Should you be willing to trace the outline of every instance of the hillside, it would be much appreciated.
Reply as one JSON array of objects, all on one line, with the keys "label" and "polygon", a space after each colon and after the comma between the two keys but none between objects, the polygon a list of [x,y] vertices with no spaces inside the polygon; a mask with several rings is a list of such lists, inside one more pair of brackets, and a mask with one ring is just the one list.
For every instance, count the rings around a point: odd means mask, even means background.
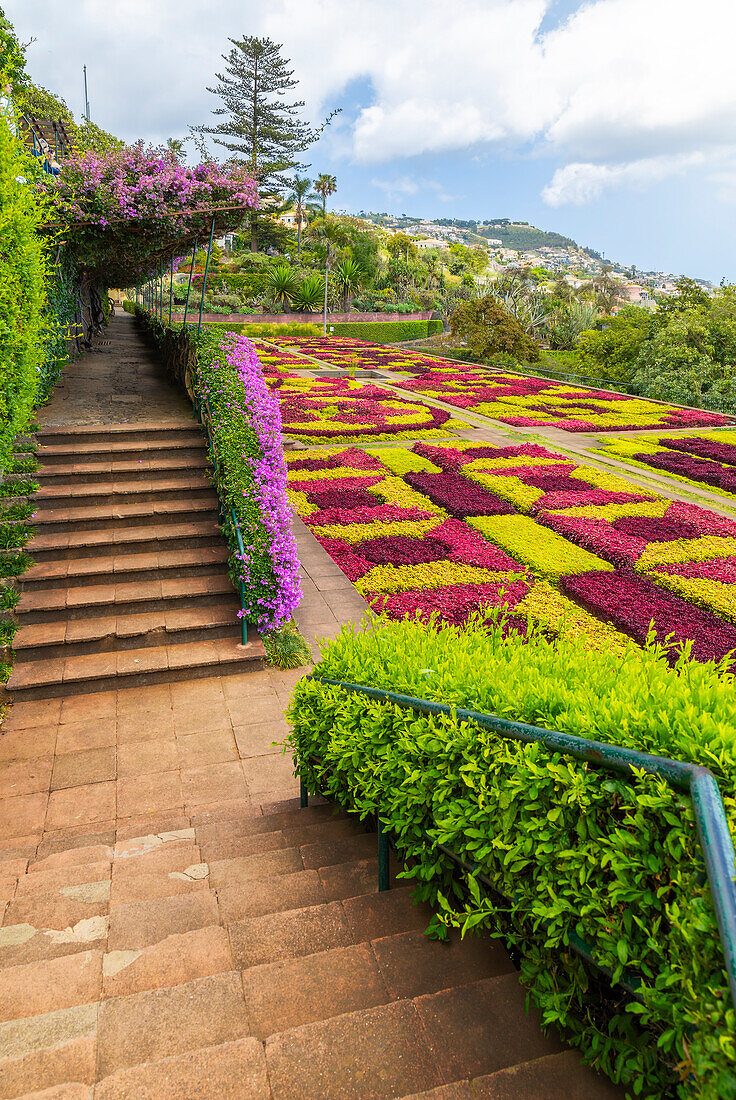
[{"label": "hillside", "polygon": [[517,250],[525,250],[537,248],[544,246],[576,249],[580,247],[574,240],[555,232],[542,230],[530,225],[513,223],[505,224],[494,223],[490,224],[478,225],[477,233],[482,236],[501,240],[504,246]]}]

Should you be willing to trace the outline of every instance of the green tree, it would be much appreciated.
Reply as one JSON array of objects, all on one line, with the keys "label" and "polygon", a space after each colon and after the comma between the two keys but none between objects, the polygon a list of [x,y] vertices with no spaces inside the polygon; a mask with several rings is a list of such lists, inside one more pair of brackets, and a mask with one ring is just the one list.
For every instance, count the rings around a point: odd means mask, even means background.
[{"label": "green tree", "polygon": [[15,95],[23,87],[29,83],[25,68],[25,47],[18,39],[12,24],[6,17],[2,8],[0,8],[0,95],[4,95],[7,88]]},{"label": "green tree", "polygon": [[300,177],[296,173],[292,181],[292,191],[288,198],[296,213],[297,219],[297,259],[301,258],[302,221],[306,219],[309,212],[315,210],[317,195],[311,191],[311,181],[309,177]]},{"label": "green tree", "polygon": [[[198,133],[212,135],[216,143],[229,151],[236,159],[247,164],[258,185],[260,202],[273,205],[277,197],[294,183],[286,173],[306,166],[300,162],[300,155],[318,138],[318,132],[298,117],[304,101],[288,101],[287,96],[298,83],[289,67],[289,61],[281,56],[282,46],[268,38],[246,36],[241,39],[228,39],[232,47],[224,56],[225,72],[216,74],[217,85],[206,89],[220,99],[221,103],[212,113],[222,119],[215,125],[196,128]],[[254,210],[250,215],[251,251],[258,251],[258,216]]]},{"label": "green tree", "polygon": [[630,383],[636,368],[638,357],[643,345],[652,335],[654,321],[650,312],[640,307],[629,305],[620,310],[615,316],[605,318],[596,328],[581,333],[576,350],[582,373],[594,378],[601,378],[619,382]]},{"label": "green tree", "polygon": [[711,304],[711,299],[707,292],[694,280],[686,277],[682,277],[676,281],[677,295],[657,297],[657,320],[660,325],[666,325],[672,317],[692,310],[707,309]]},{"label": "green tree", "polygon": [[501,354],[509,355],[516,359],[533,362],[540,358],[539,348],[535,340],[528,335],[519,323],[496,297],[490,294],[464,303],[457,308],[450,319],[450,326],[453,337],[462,339],[473,356],[482,359]]},{"label": "green tree", "polygon": [[326,203],[327,197],[335,193],[337,189],[337,183],[336,176],[328,174],[320,174],[314,182],[314,189],[321,198],[322,204],[322,212],[323,218],[326,214]]}]

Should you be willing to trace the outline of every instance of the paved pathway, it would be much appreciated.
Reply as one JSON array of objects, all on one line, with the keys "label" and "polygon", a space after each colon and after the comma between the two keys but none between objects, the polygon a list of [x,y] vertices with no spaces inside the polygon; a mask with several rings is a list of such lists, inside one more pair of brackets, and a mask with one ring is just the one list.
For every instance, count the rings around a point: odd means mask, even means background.
[{"label": "paved pathway", "polygon": [[[505,1100],[521,1096],[546,1100],[613,1100],[620,1092],[581,1067],[577,1055],[541,1034],[536,1017],[527,1015],[514,968],[499,945],[484,939],[435,944],[422,935],[430,914],[400,884],[386,894],[376,894],[375,838],[352,820],[319,803],[300,810],[291,760],[275,745],[287,732],[284,712],[293,683],[304,673],[266,670],[30,700],[11,707],[0,736],[0,1099],[94,1100],[399,1100]],[[125,348],[123,357],[99,351],[71,367],[42,419],[48,425],[108,423],[118,397],[126,423],[181,419],[183,407],[123,317],[112,324],[110,336]],[[296,619],[310,641],[364,615],[366,605],[303,525],[296,524],[306,594]]]}]

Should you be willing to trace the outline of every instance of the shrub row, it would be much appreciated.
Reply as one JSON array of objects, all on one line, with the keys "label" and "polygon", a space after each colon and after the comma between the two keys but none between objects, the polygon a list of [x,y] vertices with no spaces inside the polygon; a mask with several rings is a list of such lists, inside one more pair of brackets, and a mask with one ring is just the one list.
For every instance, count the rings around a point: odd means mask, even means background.
[{"label": "shrub row", "polygon": [[328,327],[334,330],[334,335],[342,337],[352,337],[377,343],[395,343],[422,338],[442,331],[443,327],[441,320],[428,320],[420,319],[403,321],[363,321],[330,323]]},{"label": "shrub row", "polygon": [[24,430],[31,418],[46,354],[46,323],[44,315],[46,304],[46,259],[39,229],[45,215],[39,192],[34,184],[40,173],[38,162],[15,135],[13,118],[0,103],[0,269],[0,454],[0,471],[6,464],[15,436]]},{"label": "shrub row", "polygon": [[[736,1016],[730,999],[722,949],[690,801],[658,778],[642,775],[628,780],[534,745],[524,745],[447,716],[429,716],[303,678],[295,689],[290,715],[295,729],[288,739],[307,787],[366,817],[379,813],[418,886],[418,895],[436,906],[435,929],[455,926],[507,939],[521,957],[521,975],[547,1024],[560,1024],[589,1061],[640,1097],[693,1096],[714,1100],[736,1096]],[[710,766],[721,784],[732,830],[736,822],[736,706],[733,678],[718,665],[691,663],[684,654],[673,668],[653,643],[642,651],[596,652],[564,639],[551,644],[532,630],[526,642],[487,614],[483,621],[439,629],[412,621],[382,622],[358,635],[349,627],[323,649],[317,674],[449,703],[565,732]],[[613,985],[568,947],[571,934],[584,938],[611,975]],[[459,869],[439,848],[439,843],[478,868],[494,889]],[[624,978],[640,983],[638,1001],[617,984]]]}]

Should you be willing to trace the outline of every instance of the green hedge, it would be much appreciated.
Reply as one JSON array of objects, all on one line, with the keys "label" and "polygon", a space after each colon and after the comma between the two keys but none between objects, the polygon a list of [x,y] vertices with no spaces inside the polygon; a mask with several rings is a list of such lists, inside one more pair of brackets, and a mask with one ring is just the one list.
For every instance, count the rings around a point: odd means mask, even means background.
[{"label": "green hedge", "polygon": [[[223,288],[228,292],[235,292],[244,297],[257,297],[268,289],[269,281],[267,275],[259,273],[247,272],[209,272],[207,289],[208,294],[212,294]],[[204,278],[203,274],[194,274],[192,281],[194,287],[201,288]]]},{"label": "green hedge", "polygon": [[[521,975],[547,1024],[560,1024],[590,1062],[641,1097],[690,1096],[722,1100],[736,1096],[736,1013],[731,1005],[722,951],[690,801],[657,778],[643,775],[630,781],[533,745],[523,745],[445,716],[427,716],[305,679],[295,689],[290,715],[295,728],[288,739],[308,788],[366,816],[379,812],[400,851],[410,860],[419,895],[437,906],[436,927],[458,926],[507,939],[521,955]],[[348,628],[324,649],[316,673],[450,703],[557,730],[709,766],[720,781],[732,830],[736,822],[736,700],[733,677],[716,666],[689,662],[684,655],[673,669],[657,647],[617,655],[586,650],[571,641],[552,644],[533,633],[526,642],[513,633],[507,638],[489,614],[484,622],[440,630],[411,621],[381,623],[359,635]],[[566,947],[572,931],[589,943],[617,982],[624,969],[640,982],[641,1004]],[[459,883],[457,867],[436,848],[439,843],[477,865],[500,893],[490,893],[469,874]]]},{"label": "green hedge", "polygon": [[378,343],[393,343],[424,338],[429,334],[428,325],[438,323],[425,320],[409,320],[407,321],[382,321],[328,322],[328,329],[334,329],[334,335],[342,337],[353,337],[367,341]]},{"label": "green hedge", "polygon": [[322,327],[316,324],[306,323],[267,323],[249,322],[239,323],[217,322],[206,322],[207,329],[220,329],[240,333],[255,338],[261,337],[266,339],[270,336],[276,336],[313,337],[322,335]]},{"label": "green hedge", "polygon": [[14,437],[24,430],[31,418],[45,361],[49,325],[45,316],[47,263],[39,231],[44,215],[41,196],[34,183],[41,172],[38,162],[16,136],[7,113],[0,111],[0,471],[6,465]]}]

